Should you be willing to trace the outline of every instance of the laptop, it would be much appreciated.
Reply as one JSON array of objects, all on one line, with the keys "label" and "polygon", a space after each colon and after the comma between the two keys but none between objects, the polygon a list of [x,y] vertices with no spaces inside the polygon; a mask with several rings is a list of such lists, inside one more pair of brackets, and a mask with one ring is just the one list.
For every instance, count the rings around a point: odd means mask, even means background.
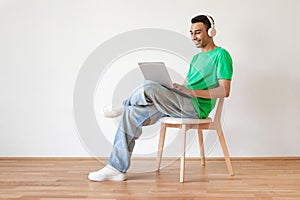
[{"label": "laptop", "polygon": [[154,81],[171,90],[182,96],[191,98],[191,96],[173,87],[173,83],[169,74],[167,70],[167,68],[164,62],[139,62],[138,64],[143,75],[146,80],[150,80]]}]

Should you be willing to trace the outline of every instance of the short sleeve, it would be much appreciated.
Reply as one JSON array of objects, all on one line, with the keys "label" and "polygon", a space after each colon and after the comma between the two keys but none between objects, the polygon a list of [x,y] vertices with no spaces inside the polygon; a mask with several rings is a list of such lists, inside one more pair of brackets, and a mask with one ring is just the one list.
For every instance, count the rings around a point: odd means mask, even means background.
[{"label": "short sleeve", "polygon": [[220,54],[217,64],[217,79],[225,79],[230,80],[232,79],[233,69],[233,64],[232,59],[229,53],[225,50],[223,50]]}]

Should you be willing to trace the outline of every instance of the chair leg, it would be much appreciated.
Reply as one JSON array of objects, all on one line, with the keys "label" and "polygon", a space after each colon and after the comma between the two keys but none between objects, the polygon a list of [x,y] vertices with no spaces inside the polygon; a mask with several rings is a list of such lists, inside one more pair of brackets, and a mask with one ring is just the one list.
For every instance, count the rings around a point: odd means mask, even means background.
[{"label": "chair leg", "polygon": [[234,175],[233,170],[231,163],[230,158],[227,147],[225,140],[225,138],[221,127],[220,126],[217,130],[217,131],[219,138],[220,143],[222,148],[225,159],[226,165],[227,165],[228,173],[232,176]]},{"label": "chair leg", "polygon": [[204,149],[203,134],[202,129],[198,129],[198,137],[200,152],[202,166],[205,166],[205,154]]},{"label": "chair leg", "polygon": [[181,156],[180,167],[180,182],[183,183],[184,181],[185,164],[185,159],[186,143],[186,126],[187,125],[183,124],[181,129],[182,131],[183,146],[182,144],[183,151]]},{"label": "chair leg", "polygon": [[161,162],[163,151],[165,137],[166,131],[167,126],[163,123],[161,125],[160,134],[158,148],[157,163],[157,171],[161,170],[160,169]]}]

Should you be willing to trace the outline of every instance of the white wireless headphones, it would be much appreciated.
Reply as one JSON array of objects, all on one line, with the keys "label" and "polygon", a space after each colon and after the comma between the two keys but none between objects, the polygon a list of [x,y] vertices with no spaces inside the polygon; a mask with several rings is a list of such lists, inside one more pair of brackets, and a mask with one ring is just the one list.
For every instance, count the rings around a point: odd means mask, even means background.
[{"label": "white wireless headphones", "polygon": [[206,15],[206,16],[210,23],[211,27],[211,28],[208,29],[208,35],[211,37],[213,37],[217,34],[216,33],[215,25],[212,19],[209,15]]}]

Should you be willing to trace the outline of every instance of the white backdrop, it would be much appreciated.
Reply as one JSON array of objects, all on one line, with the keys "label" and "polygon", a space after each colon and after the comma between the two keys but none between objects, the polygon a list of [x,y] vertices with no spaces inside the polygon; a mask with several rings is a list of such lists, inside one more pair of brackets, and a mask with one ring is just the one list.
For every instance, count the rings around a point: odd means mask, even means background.
[{"label": "white backdrop", "polygon": [[[217,44],[229,50],[234,60],[234,73],[231,96],[226,101],[224,116],[224,130],[231,155],[235,157],[260,156],[299,156],[300,126],[299,114],[300,108],[300,70],[299,65],[300,39],[299,11],[300,2],[296,0],[244,0],[188,0],[184,1],[164,0],[126,0],[95,1],[53,0],[0,0],[0,112],[0,156],[90,156],[78,135],[73,117],[73,91],[77,75],[83,63],[94,49],[110,38],[124,32],[140,28],[158,28],[170,30],[189,36],[190,19],[195,15],[207,13],[214,17],[218,32],[215,40]],[[221,156],[220,146],[215,145],[216,135],[205,132],[208,156]],[[136,152],[144,152],[148,149],[157,149],[157,144],[144,144],[143,140],[137,143]],[[198,149],[196,143],[189,148],[188,156],[198,156]],[[112,140],[116,126],[113,122],[109,138]],[[95,101],[95,108],[102,106]],[[96,101],[102,98],[96,95]],[[125,58],[119,62],[127,62]]]}]

